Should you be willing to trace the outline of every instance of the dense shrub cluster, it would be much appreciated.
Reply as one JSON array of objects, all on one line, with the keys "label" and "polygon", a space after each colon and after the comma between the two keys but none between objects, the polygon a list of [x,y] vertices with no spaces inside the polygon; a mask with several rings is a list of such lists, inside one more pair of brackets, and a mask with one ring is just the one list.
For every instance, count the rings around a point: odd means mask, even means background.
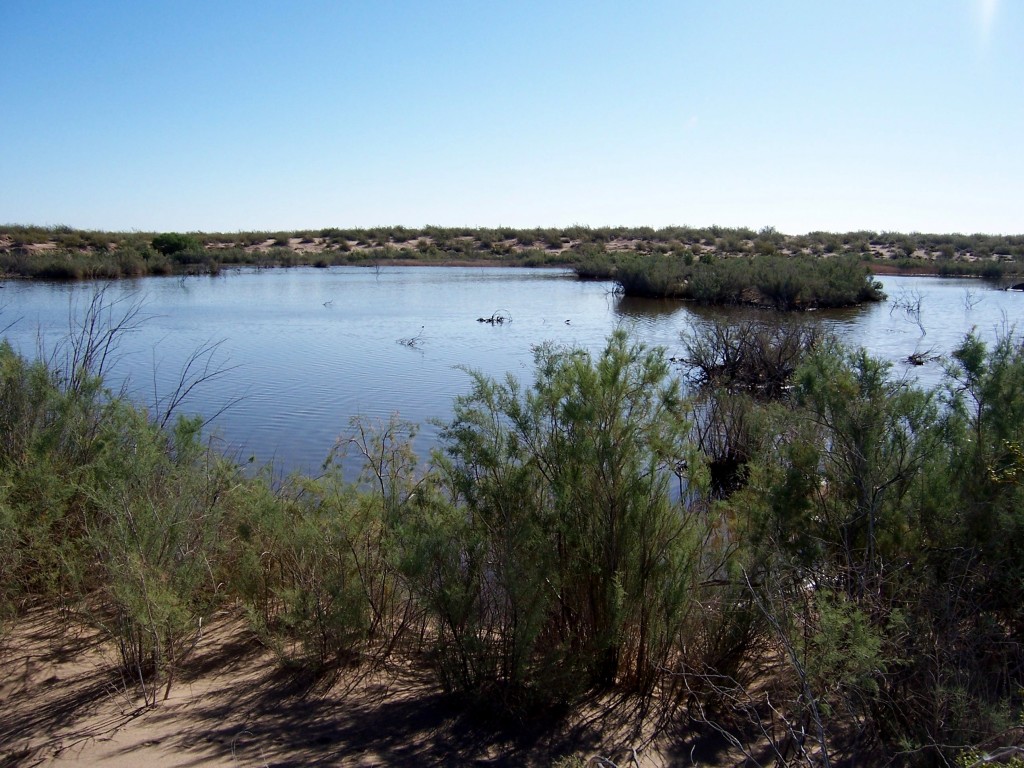
[{"label": "dense shrub cluster", "polygon": [[151,245],[153,249],[167,256],[176,254],[187,251],[201,251],[203,248],[203,244],[196,236],[177,233],[164,233],[153,238]]},{"label": "dense shrub cluster", "polygon": [[698,547],[703,525],[671,502],[669,488],[672,470],[687,454],[687,423],[677,383],[669,382],[667,364],[661,353],[630,344],[624,334],[615,334],[598,360],[580,351],[543,347],[536,352],[538,383],[526,392],[514,381],[499,383],[475,373],[472,393],[457,400],[455,418],[443,434],[448,456],[438,465],[439,479],[446,491],[446,514],[436,518],[436,508],[412,518],[415,529],[406,567],[440,623],[437,644],[446,679],[465,690],[496,689],[506,696],[528,694],[559,698],[615,683],[648,691],[670,657],[693,598],[699,571]]},{"label": "dense shrub cluster", "polygon": [[679,254],[627,255],[614,259],[602,254],[576,267],[582,277],[604,277],[616,280],[626,295],[659,298],[681,298],[704,304],[727,305],[756,305],[788,310],[815,307],[840,307],[881,300],[884,296],[880,286],[860,261],[847,257],[820,259],[797,256],[761,255],[745,258],[714,258],[707,255],[695,261],[692,253]]},{"label": "dense shrub cluster", "polygon": [[364,459],[363,477],[346,481],[333,460],[319,478],[248,476],[204,447],[198,421],[147,412],[106,391],[101,376],[111,345],[124,325],[94,304],[78,335],[47,361],[29,361],[0,344],[0,608],[9,622],[34,603],[60,605],[64,617],[101,627],[119,653],[121,672],[144,702],[155,705],[189,663],[204,617],[227,603],[242,606],[255,634],[286,663],[336,669],[398,657],[428,664],[449,689],[519,715],[609,688],[631,693],[727,740],[735,749],[788,766],[844,758],[852,762],[945,765],[968,747],[994,744],[1020,723],[1024,674],[1024,349],[1008,337],[990,349],[971,336],[959,347],[943,388],[927,392],[893,376],[887,365],[795,324],[776,331],[754,321],[735,331],[711,324],[686,342],[692,390],[685,398],[663,354],[615,333],[600,354],[546,346],[537,350],[534,385],[471,373],[472,387],[442,431],[443,454],[417,467],[408,425],[356,426],[345,447]]}]

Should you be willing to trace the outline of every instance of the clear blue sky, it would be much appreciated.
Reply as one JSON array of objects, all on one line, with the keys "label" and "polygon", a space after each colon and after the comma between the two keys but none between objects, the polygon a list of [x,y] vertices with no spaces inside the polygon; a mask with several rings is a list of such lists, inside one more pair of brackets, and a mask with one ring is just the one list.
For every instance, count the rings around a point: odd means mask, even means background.
[{"label": "clear blue sky", "polygon": [[385,225],[506,226],[630,225],[773,226],[784,232],[871,230],[1024,233],[1024,3],[1019,0],[816,0],[456,1],[274,2],[218,0],[164,2],[0,0],[0,222],[118,230],[264,230]]}]

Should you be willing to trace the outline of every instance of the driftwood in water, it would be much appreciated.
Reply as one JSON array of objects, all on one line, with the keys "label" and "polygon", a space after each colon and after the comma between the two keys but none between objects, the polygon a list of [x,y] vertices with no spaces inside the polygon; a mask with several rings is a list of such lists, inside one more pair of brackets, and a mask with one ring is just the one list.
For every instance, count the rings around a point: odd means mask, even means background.
[{"label": "driftwood in water", "polygon": [[906,362],[915,366],[921,366],[933,361],[941,359],[939,355],[935,354],[933,347],[924,351],[915,351],[906,358]]},{"label": "driftwood in water", "polygon": [[481,317],[476,320],[480,323],[485,323],[493,325],[503,325],[503,324],[512,322],[512,315],[506,310],[497,310],[489,317]]},{"label": "driftwood in water", "polygon": [[419,333],[416,336],[398,339],[398,343],[409,348],[418,348],[422,344],[425,326],[421,326]]}]

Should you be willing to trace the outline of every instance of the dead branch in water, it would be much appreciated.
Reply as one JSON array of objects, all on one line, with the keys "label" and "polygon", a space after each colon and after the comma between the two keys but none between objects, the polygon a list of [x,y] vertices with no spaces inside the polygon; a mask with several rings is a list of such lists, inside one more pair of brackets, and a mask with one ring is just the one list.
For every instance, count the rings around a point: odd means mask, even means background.
[{"label": "dead branch in water", "polygon": [[489,317],[479,317],[476,322],[485,323],[492,325],[502,325],[506,323],[511,323],[512,319],[511,313],[506,310],[497,310]]},{"label": "dead branch in water", "polygon": [[415,336],[411,337],[401,338],[397,340],[399,344],[412,348],[417,349],[422,345],[425,326],[421,326],[419,333]]}]

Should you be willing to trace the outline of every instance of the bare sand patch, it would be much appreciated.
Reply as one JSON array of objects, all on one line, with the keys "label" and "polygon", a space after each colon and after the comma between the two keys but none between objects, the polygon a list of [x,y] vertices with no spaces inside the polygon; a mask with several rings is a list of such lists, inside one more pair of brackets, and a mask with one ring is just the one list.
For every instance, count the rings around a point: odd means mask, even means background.
[{"label": "bare sand patch", "polygon": [[549,765],[563,755],[612,757],[621,765],[661,766],[675,763],[670,753],[642,733],[636,702],[596,700],[576,712],[501,723],[443,691],[426,671],[401,662],[372,669],[350,670],[325,678],[282,667],[274,656],[253,639],[238,616],[228,612],[213,617],[194,656],[167,699],[152,708],[141,707],[134,685],[119,674],[113,647],[94,629],[61,620],[54,610],[36,610],[8,630],[0,660],[0,766],[106,765],[147,767],[329,765],[362,766],[415,765]]}]

